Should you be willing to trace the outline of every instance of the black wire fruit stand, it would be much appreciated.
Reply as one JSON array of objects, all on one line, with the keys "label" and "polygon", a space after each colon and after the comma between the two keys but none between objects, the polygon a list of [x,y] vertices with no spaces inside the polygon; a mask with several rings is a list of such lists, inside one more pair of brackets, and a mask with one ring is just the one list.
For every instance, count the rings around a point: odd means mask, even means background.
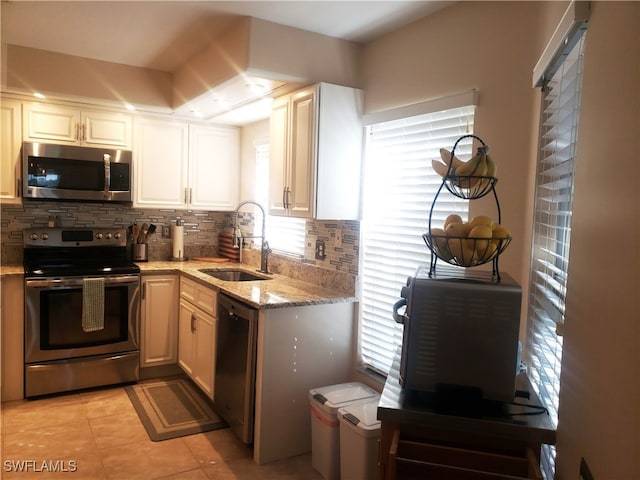
[{"label": "black wire fruit stand", "polygon": [[477,151],[484,153],[488,152],[488,147],[480,137],[473,135],[464,135],[455,142],[448,165],[447,173],[442,180],[430,208],[428,224],[428,233],[423,234],[423,238],[431,252],[429,276],[430,278],[435,272],[438,259],[453,266],[468,267],[473,267],[492,262],[492,274],[500,281],[498,261],[500,256],[511,242],[511,236],[496,238],[469,236],[457,236],[433,233],[432,222],[434,207],[441,192],[444,187],[455,196],[463,199],[472,200],[481,198],[492,193],[496,203],[498,224],[501,224],[501,210],[495,187],[498,179],[493,176],[456,176],[453,167],[456,148],[461,141],[470,138],[477,140],[482,144]]}]

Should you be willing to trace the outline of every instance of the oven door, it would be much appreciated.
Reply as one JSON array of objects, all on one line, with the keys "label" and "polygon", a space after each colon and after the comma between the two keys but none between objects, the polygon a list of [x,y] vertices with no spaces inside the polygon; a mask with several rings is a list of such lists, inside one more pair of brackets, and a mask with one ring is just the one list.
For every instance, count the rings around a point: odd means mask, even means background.
[{"label": "oven door", "polygon": [[84,331],[82,323],[83,299],[83,277],[74,277],[25,280],[25,363],[29,363],[139,350],[139,304],[140,274],[104,276],[104,328],[93,331]]}]

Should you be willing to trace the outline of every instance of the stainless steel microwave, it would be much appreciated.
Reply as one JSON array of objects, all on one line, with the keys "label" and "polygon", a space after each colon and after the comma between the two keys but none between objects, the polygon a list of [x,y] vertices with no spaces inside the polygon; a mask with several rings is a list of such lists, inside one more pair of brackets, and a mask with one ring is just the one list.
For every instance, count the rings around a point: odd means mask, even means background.
[{"label": "stainless steel microwave", "polygon": [[91,201],[128,203],[132,201],[131,187],[132,151],[103,148],[24,142],[22,151],[23,169],[23,197],[27,199]]}]

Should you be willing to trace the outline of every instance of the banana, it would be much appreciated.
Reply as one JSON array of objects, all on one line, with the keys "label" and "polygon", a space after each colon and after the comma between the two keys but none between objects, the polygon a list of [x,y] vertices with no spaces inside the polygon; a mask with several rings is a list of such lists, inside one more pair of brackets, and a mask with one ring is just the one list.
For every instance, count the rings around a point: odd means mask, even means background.
[{"label": "banana", "polygon": [[452,156],[451,152],[441,147],[440,153],[442,160],[447,166],[451,165],[454,170],[461,166],[465,163],[456,156]]},{"label": "banana", "polygon": [[456,169],[456,176],[475,176],[477,171],[480,166],[481,169],[482,162],[486,167],[485,153],[478,152],[475,156],[465,163]]},{"label": "banana", "polygon": [[487,169],[486,176],[491,177],[496,177],[497,175],[497,166],[495,162],[492,157],[488,154],[486,155]]},{"label": "banana", "polygon": [[446,177],[448,170],[448,166],[437,160],[432,160],[432,166],[434,170],[437,173],[442,177]]}]

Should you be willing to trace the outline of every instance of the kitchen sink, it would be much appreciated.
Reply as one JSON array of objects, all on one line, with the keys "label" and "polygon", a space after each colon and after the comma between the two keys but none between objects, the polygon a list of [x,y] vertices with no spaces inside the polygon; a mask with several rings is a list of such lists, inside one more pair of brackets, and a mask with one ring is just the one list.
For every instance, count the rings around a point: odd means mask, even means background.
[{"label": "kitchen sink", "polygon": [[213,269],[203,269],[198,271],[206,274],[218,279],[225,281],[231,281],[236,282],[249,281],[268,280],[271,278],[264,276],[258,275],[244,270],[230,269],[223,270]]}]

